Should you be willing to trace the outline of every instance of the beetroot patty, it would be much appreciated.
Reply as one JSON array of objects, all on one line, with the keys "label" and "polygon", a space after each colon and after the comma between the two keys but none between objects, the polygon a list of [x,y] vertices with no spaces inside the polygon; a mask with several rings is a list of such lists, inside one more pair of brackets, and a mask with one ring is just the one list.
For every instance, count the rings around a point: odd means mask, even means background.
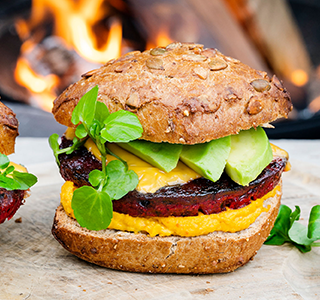
[{"label": "beetroot patty", "polygon": [[[247,186],[241,186],[234,182],[224,173],[217,182],[213,182],[204,178],[199,178],[182,185],[169,186],[161,188],[154,193],[141,193],[135,190],[129,193],[119,200],[113,200],[113,210],[117,212],[131,215],[144,217],[151,216],[196,216],[200,212],[207,214],[217,213],[226,210],[226,206],[233,209],[241,208],[251,203],[250,202],[263,196],[274,188],[278,183],[287,161],[283,158],[276,158],[265,168],[258,178],[253,181]],[[94,169],[101,169],[101,163],[84,147],[83,147],[69,155],[64,154],[59,156],[60,164],[60,170],[62,177],[66,180],[72,181],[77,186],[89,185],[88,178],[89,173]],[[62,138],[62,148],[72,145],[72,141]]]},{"label": "beetroot patty", "polygon": [[[72,181],[76,186],[80,187],[86,185],[90,185],[88,180],[89,174],[92,170],[97,169],[102,170],[102,166],[100,161],[93,155],[83,146],[77,150],[68,155],[64,154],[59,155],[60,167],[60,172],[62,177],[67,181]],[[72,141],[68,140],[63,136],[62,141],[60,148],[64,148],[68,147],[72,145]]]},{"label": "beetroot patty", "polygon": [[23,190],[13,190],[9,191],[3,188],[0,188],[0,224],[4,222],[7,219],[11,219],[21,205],[22,205],[25,193],[25,191]]}]

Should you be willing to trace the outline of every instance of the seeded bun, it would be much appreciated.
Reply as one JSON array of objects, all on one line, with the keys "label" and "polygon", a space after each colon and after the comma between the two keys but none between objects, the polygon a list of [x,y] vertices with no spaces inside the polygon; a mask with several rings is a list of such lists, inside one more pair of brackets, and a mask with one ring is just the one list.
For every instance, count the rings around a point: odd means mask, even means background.
[{"label": "seeded bun", "polygon": [[18,121],[16,118],[16,116],[11,109],[6,106],[2,103],[0,101],[0,153],[7,155],[14,153],[15,139],[19,134],[18,131]]},{"label": "seeded bun", "polygon": [[54,102],[53,113],[57,121],[69,127],[75,127],[71,122],[72,111],[81,97],[95,85],[99,86],[99,100],[105,103],[111,112],[123,109],[133,112],[138,116],[143,127],[142,139],[154,142],[163,142],[187,144],[201,143],[239,132],[242,129],[247,129],[271,122],[281,117],[287,117],[292,107],[289,95],[277,77],[269,78],[266,73],[255,70],[235,59],[223,55],[215,49],[204,49],[202,45],[189,43],[173,43],[164,48],[155,48],[141,53],[138,51],[132,52],[118,59],[110,61],[100,68],[86,73],[81,80],[72,85],[59,96]]},{"label": "seeded bun", "polygon": [[265,200],[264,205],[270,205],[269,211],[261,214],[249,228],[235,233],[219,232],[193,237],[180,237],[176,236],[162,237],[152,237],[143,233],[138,234],[127,232],[112,230],[91,231],[81,227],[78,222],[67,215],[61,205],[57,209],[52,230],[53,235],[65,249],[82,259],[98,265],[114,269],[137,272],[162,273],[183,273],[188,274],[221,273],[230,272],[247,263],[257,252],[270,233],[278,213],[282,191],[278,191],[275,196]]}]

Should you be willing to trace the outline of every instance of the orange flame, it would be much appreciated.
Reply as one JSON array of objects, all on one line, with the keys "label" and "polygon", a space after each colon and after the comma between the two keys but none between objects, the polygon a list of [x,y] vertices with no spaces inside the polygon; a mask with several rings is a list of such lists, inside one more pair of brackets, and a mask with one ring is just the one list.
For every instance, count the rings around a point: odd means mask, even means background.
[{"label": "orange flame", "polygon": [[41,76],[35,73],[30,66],[28,62],[25,58],[21,57],[17,59],[17,63],[14,75],[16,80],[20,85],[25,87],[31,91],[34,96],[34,101],[35,99],[37,105],[43,109],[49,111],[52,109],[53,101],[57,95],[54,92],[54,87],[59,83],[59,79],[57,75],[52,74],[45,76]]},{"label": "orange flame", "polygon": [[102,47],[98,47],[97,34],[95,34],[93,29],[95,25],[105,17],[107,13],[107,9],[103,4],[104,0],[80,0],[76,1],[70,0],[59,1],[55,0],[33,0],[31,15],[30,20],[20,20],[16,23],[17,31],[22,39],[28,37],[33,29],[42,24],[49,18],[50,14],[54,15],[55,30],[55,34],[63,39],[70,48],[74,48],[82,57],[92,62],[103,63],[111,59],[119,57],[121,53],[122,26],[119,20],[113,20],[110,29],[107,41]]},{"label": "orange flame", "polygon": [[[15,78],[18,83],[28,89],[39,106],[47,110],[51,109],[53,100],[57,96],[55,92],[55,87],[59,82],[58,76],[52,74],[45,76],[39,75],[33,70],[24,55],[33,48],[34,44],[41,41],[45,35],[44,31],[41,27],[54,17],[54,34],[62,38],[69,49],[74,50],[82,57],[90,62],[97,63],[104,63],[113,58],[118,58],[121,54],[122,32],[122,25],[118,19],[113,19],[111,23],[109,31],[104,28],[99,27],[99,22],[105,18],[108,13],[108,7],[103,4],[104,0],[66,0],[62,1],[56,0],[33,0],[30,19],[26,20],[19,19],[16,23],[16,28],[20,37],[24,42],[21,48],[21,57],[18,59],[15,72]],[[104,40],[102,44],[98,37]]]},{"label": "orange flame", "polygon": [[70,25],[72,32],[72,38],[73,44],[77,52],[83,57],[89,61],[100,63],[100,62],[104,63],[113,58],[119,57],[121,54],[121,44],[122,30],[121,23],[116,20],[112,23],[108,37],[107,42],[103,48],[98,50],[94,47],[92,38],[93,34],[89,27],[85,23],[79,16],[74,16],[70,18]]},{"label": "orange flame", "polygon": [[291,80],[293,84],[300,87],[305,85],[308,81],[309,80],[307,72],[303,71],[305,70],[298,69],[294,71],[293,71],[291,75]]},{"label": "orange flame", "polygon": [[173,41],[170,37],[170,36],[168,32],[170,31],[165,28],[162,28],[158,33],[154,41],[148,41],[146,48],[149,49],[159,46],[160,47],[164,47],[173,42]]}]

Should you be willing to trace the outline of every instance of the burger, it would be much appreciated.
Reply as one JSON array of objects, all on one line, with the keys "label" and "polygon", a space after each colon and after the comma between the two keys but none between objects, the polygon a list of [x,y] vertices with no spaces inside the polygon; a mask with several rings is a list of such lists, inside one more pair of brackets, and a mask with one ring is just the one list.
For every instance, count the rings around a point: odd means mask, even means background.
[{"label": "burger", "polygon": [[19,208],[24,203],[24,199],[29,195],[29,188],[38,181],[34,175],[27,173],[26,168],[21,165],[9,161],[8,155],[12,154],[14,152],[15,144],[15,139],[18,135],[18,122],[15,115],[12,110],[0,102],[0,180],[0,224],[7,220],[11,219]]},{"label": "burger", "polygon": [[53,234],[63,247],[75,255],[89,262],[113,269],[137,272],[166,273],[219,273],[230,272],[247,263],[257,252],[271,231],[279,209],[281,194],[281,173],[289,168],[288,153],[270,143],[262,127],[272,127],[271,122],[279,118],[286,117],[292,108],[289,94],[276,76],[269,78],[265,72],[255,70],[235,59],[225,56],[215,49],[208,49],[199,44],[174,42],[165,47],[158,47],[143,52],[135,51],[108,62],[101,68],[85,73],[80,80],[67,88],[54,102],[53,113],[56,120],[68,127],[59,145],[57,135],[50,137],[50,143],[60,168],[60,173],[66,181],[61,190],[61,205],[57,208],[52,229]]}]

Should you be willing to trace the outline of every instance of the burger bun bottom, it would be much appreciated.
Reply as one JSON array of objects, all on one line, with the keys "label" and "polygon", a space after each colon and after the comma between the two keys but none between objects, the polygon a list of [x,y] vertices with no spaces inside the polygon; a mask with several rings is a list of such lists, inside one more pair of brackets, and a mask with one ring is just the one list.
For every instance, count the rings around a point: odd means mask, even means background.
[{"label": "burger bun bottom", "polygon": [[57,208],[52,229],[53,235],[65,249],[82,259],[95,264],[113,269],[136,272],[161,273],[202,274],[231,272],[243,265],[253,258],[268,236],[273,226],[279,210],[282,189],[273,196],[264,201],[265,206],[270,205],[270,209],[259,216],[247,229],[234,233],[223,232],[219,231],[204,235],[193,237],[184,237],[174,236],[162,237],[158,236],[152,237],[144,233],[135,233],[112,230],[91,231],[81,227],[78,222],[67,215],[61,205]]}]

